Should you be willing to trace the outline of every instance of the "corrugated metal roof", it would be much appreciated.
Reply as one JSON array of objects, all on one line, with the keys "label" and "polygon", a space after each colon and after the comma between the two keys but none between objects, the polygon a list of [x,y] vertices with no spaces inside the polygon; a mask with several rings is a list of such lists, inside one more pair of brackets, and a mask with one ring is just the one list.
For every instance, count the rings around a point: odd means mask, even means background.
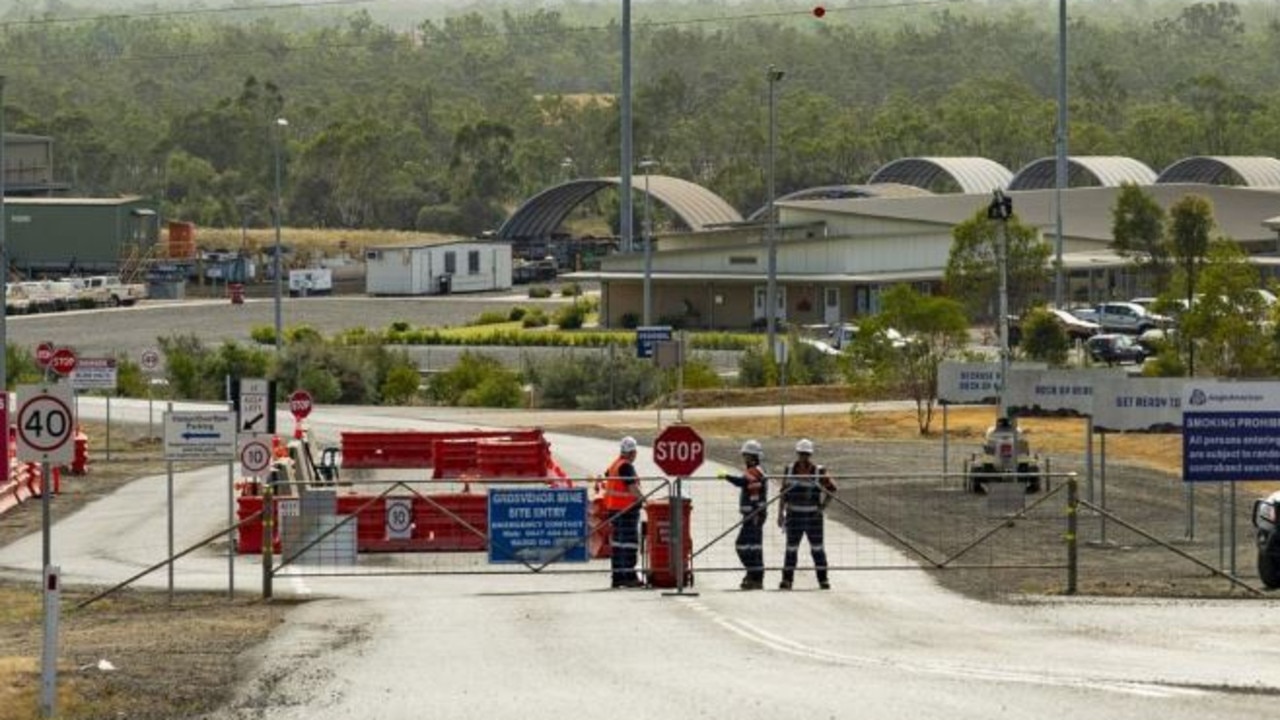
[{"label": "corrugated metal roof", "polygon": [[[933,194],[928,189],[897,183],[884,182],[871,184],[853,184],[822,186],[803,189],[777,198],[775,202],[798,200],[866,198],[883,197],[916,197]],[[753,221],[764,218],[768,211],[768,204],[752,212],[746,220]]]},{"label": "corrugated metal roof", "polygon": [[1261,156],[1196,156],[1179,160],[1160,173],[1155,182],[1159,184],[1172,183],[1201,183],[1219,185],[1239,185],[1258,188],[1280,187],[1280,161],[1273,157]]},{"label": "corrugated metal roof", "polygon": [[986,158],[976,157],[917,157],[899,159],[886,164],[874,172],[868,180],[868,184],[893,182],[906,184],[936,192],[958,192],[968,194],[988,193],[997,188],[1005,188],[1014,174],[1001,164]]},{"label": "corrugated metal roof", "polygon": [[[1068,178],[1067,187],[1117,187],[1125,183],[1149,185],[1155,181],[1157,173],[1144,163],[1132,158],[1121,156],[1071,156],[1067,158],[1068,164]],[[1056,157],[1044,157],[1036,160],[1023,167],[1009,183],[1008,190],[1048,189],[1056,187]]]},{"label": "corrugated metal roof", "polygon": [[60,197],[11,197],[5,197],[5,203],[9,205],[22,206],[47,205],[70,206],[88,206],[121,205],[142,201],[146,198],[139,196],[129,196],[114,198],[82,198]]},{"label": "corrugated metal roof", "polygon": [[[620,177],[574,180],[548,189],[525,201],[501,227],[497,233],[500,238],[510,240],[544,237],[551,235],[575,207],[602,189],[620,186]],[[683,179],[661,175],[649,175],[647,179],[649,196],[671,211],[688,230],[696,231],[712,226],[743,221],[741,214],[720,197],[706,188]],[[633,189],[644,193],[646,179],[642,176],[632,178]]]}]

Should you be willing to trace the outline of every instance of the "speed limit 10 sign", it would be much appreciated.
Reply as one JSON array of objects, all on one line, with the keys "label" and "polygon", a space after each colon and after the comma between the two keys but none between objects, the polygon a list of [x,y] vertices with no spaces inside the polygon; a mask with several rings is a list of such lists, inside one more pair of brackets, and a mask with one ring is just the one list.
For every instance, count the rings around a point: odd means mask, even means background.
[{"label": "speed limit 10 sign", "polygon": [[238,454],[241,464],[243,474],[248,477],[262,477],[269,474],[271,469],[273,452],[271,447],[269,434],[241,434],[239,438],[239,450]]},{"label": "speed limit 10 sign", "polygon": [[17,459],[24,462],[43,462],[61,465],[71,463],[74,458],[74,432],[76,421],[74,413],[73,391],[69,384],[54,385],[20,385],[17,391],[17,434],[18,438]]}]

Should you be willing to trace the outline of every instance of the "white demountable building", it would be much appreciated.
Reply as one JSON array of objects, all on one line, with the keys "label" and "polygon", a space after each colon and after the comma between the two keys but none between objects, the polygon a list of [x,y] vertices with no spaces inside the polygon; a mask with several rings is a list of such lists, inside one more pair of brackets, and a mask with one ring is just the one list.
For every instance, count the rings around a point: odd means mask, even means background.
[{"label": "white demountable building", "polygon": [[366,293],[370,295],[426,295],[504,290],[512,288],[512,246],[506,242],[482,240],[444,240],[427,244],[371,247],[365,250],[366,274]]}]

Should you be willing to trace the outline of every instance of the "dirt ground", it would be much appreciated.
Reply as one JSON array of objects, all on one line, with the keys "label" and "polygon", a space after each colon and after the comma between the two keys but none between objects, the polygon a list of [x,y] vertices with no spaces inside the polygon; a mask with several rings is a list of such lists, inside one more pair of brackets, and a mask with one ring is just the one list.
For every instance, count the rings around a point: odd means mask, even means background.
[{"label": "dirt ground", "polygon": [[[862,413],[853,405],[848,415],[701,421],[697,428],[708,443],[708,457],[735,465],[742,440],[754,436],[764,444],[770,469],[787,461],[796,437],[809,436],[818,443],[817,459],[842,481],[840,499],[831,512],[832,519],[895,544],[901,539],[935,562],[946,559],[989,530],[995,534],[953,564],[970,568],[932,571],[941,585],[978,597],[1000,600],[1066,591],[1064,493],[1058,489],[1027,496],[1026,503],[1051,495],[1028,519],[1011,524],[987,511],[987,498],[964,492],[959,479],[965,457],[979,446],[982,431],[992,420],[991,408],[952,410],[947,417],[951,478],[941,476],[941,418],[930,436],[920,436],[913,413]],[[89,593],[75,588],[64,591],[59,670],[59,718],[195,719],[226,702],[245,673],[238,659],[285,621],[290,604],[209,593],[180,593],[171,604],[164,593],[126,591],[82,609],[75,608]],[[1196,532],[1188,539],[1185,489],[1176,474],[1181,449],[1177,436],[1126,436],[1109,438],[1105,506],[1155,538],[1154,542],[1112,521],[1106,538],[1097,514],[1081,513],[1078,588],[1081,594],[1254,597],[1180,554],[1191,555],[1214,567],[1224,567],[1229,516],[1218,513],[1219,487],[1196,488]],[[0,720],[39,718],[38,704],[41,601],[38,586],[10,582],[0,584]],[[162,471],[158,449],[114,426],[112,460],[95,462],[88,477],[64,479],[63,492],[52,505],[55,520],[140,475]],[[1051,458],[1054,472],[1082,471],[1083,421],[1066,419],[1024,420],[1035,450]],[[1240,487],[1235,540],[1241,580],[1258,587],[1247,514],[1251,501],[1267,487]],[[0,545],[40,529],[40,503],[32,501],[0,518]],[[645,439],[653,428],[592,427],[564,429],[607,438],[630,432]],[[88,427],[93,457],[102,459],[101,428]],[[857,570],[838,571],[837,582],[856,585]],[[1082,484],[1081,495],[1102,503],[1100,487],[1090,489]],[[891,538],[871,522],[892,528]]]}]

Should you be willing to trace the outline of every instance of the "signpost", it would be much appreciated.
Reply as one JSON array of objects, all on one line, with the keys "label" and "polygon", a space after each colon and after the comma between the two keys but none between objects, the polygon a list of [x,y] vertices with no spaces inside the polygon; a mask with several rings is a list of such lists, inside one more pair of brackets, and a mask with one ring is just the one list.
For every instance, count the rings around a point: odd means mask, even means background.
[{"label": "signpost", "polygon": [[653,448],[653,460],[668,476],[688,477],[704,463],[705,443],[692,427],[685,425],[671,425],[664,429],[655,440]]},{"label": "signpost", "polygon": [[237,458],[237,434],[234,414],[228,411],[169,411],[164,414],[164,456],[167,461],[229,461]]},{"label": "signpost", "polygon": [[656,343],[663,341],[671,341],[673,330],[671,326],[642,326],[636,328],[636,342],[637,358],[652,358],[654,354],[654,347]]},{"label": "signpost", "polygon": [[77,360],[70,377],[72,388],[76,390],[115,390],[118,385],[118,370],[116,358],[82,358]]},{"label": "signpost", "polygon": [[587,496],[585,488],[527,489],[493,487],[488,493],[489,563],[522,563],[530,565],[543,565],[553,562],[587,562]]},{"label": "signpost", "polygon": [[290,411],[298,422],[308,417],[313,408],[313,399],[309,392],[301,389],[295,391],[290,395],[289,402]]},{"label": "signpost", "polygon": [[65,347],[61,347],[54,351],[49,362],[49,368],[59,375],[65,377],[70,375],[74,370],[78,363],[77,357],[73,349]]},{"label": "signpost", "polygon": [[238,453],[243,475],[249,477],[262,477],[269,474],[272,462],[272,449],[268,435],[248,434],[239,435]]}]

